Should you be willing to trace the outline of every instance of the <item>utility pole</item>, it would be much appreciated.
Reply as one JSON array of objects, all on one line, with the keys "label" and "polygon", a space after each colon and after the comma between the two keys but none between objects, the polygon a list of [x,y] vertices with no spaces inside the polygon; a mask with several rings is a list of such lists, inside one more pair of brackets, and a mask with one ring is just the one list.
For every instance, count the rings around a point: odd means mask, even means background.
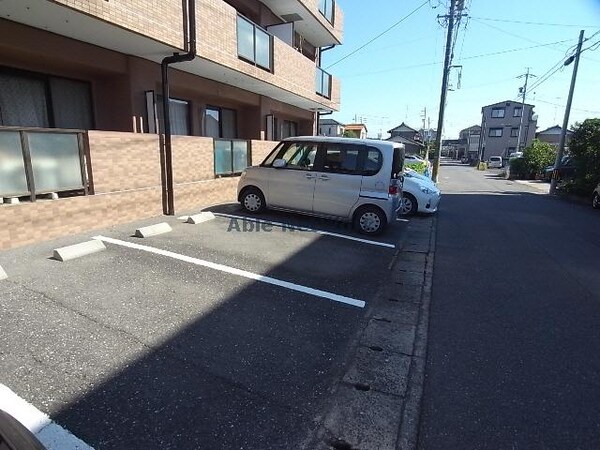
[{"label": "utility pole", "polygon": [[[447,92],[449,74],[452,55],[452,42],[457,2],[461,0],[450,0],[450,4],[448,16],[448,27],[443,72],[441,92],[436,141],[435,142],[435,154],[432,178],[434,182],[437,182],[440,163],[442,140],[442,133]],[[462,0],[459,5],[465,5]]]},{"label": "utility pole", "polygon": [[551,195],[555,194],[557,182],[557,173],[563,156],[567,130],[574,91],[577,74],[584,35],[584,30],[580,30],[578,45],[575,54],[567,59],[564,64],[566,66],[573,62],[575,62],[573,70],[569,93],[564,116],[563,124],[560,137],[559,146],[556,158],[549,192]]},{"label": "utility pole", "polygon": [[[521,78],[525,77],[525,81],[524,86],[522,89],[522,99],[521,114],[518,133],[517,145],[516,150],[521,152],[521,138],[522,134],[523,122],[525,114],[525,102],[527,90],[528,80],[530,76],[533,77],[536,75],[530,74],[530,67],[527,67],[527,72],[517,78]],[[525,141],[528,139],[526,137]]]}]

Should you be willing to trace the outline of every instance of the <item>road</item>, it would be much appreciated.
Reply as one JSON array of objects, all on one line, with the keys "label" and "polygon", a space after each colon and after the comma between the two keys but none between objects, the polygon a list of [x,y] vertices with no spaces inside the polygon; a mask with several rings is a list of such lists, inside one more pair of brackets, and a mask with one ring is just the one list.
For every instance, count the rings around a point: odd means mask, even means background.
[{"label": "road", "polygon": [[442,167],[440,181],[444,197],[438,217],[437,239],[429,329],[428,356],[419,443],[420,449],[600,449],[600,214],[588,206],[549,197],[525,185],[505,180],[466,166],[447,165]]}]

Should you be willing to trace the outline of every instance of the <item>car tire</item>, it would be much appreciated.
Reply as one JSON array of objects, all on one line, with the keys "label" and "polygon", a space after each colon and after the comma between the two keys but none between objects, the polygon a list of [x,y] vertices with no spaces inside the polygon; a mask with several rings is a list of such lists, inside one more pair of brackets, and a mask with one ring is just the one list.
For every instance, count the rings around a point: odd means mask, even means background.
[{"label": "car tire", "polygon": [[600,196],[598,193],[594,193],[594,198],[593,196],[592,204],[593,208],[598,209],[600,209]]},{"label": "car tire", "polygon": [[247,212],[252,214],[256,214],[261,212],[265,210],[266,204],[264,196],[260,190],[253,187],[251,187],[244,190],[240,196],[240,203],[243,209]]},{"label": "car tire", "polygon": [[8,413],[0,409],[0,448],[11,450],[45,450],[45,446],[41,444],[35,435]]},{"label": "car tire", "polygon": [[403,192],[401,200],[401,206],[400,211],[402,215],[411,216],[416,214],[418,210],[418,203],[416,199],[413,195],[409,193]]},{"label": "car tire", "polygon": [[382,233],[387,224],[387,217],[381,209],[375,206],[365,206],[358,209],[354,215],[354,226],[361,234],[370,235],[378,235]]}]

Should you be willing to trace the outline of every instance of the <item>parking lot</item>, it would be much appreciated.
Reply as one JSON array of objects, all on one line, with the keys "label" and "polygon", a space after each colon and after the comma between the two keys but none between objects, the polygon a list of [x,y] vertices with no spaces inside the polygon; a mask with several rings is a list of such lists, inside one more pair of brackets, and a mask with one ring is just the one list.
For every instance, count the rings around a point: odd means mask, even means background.
[{"label": "parking lot", "polygon": [[[366,312],[390,280],[390,269],[405,234],[406,221],[397,221],[379,238],[364,238],[344,224],[273,212],[260,215],[261,222],[244,218],[236,204],[211,208],[216,218],[196,225],[184,223],[185,217],[163,217],[0,253],[0,264],[9,276],[0,283],[0,305],[2,320],[0,352],[1,382],[94,448],[300,448],[311,445],[333,386],[346,372],[349,357],[356,350],[357,337],[367,324]],[[105,250],[62,263],[51,258],[53,249],[92,239],[104,241]],[[172,232],[142,239],[132,236],[137,227],[166,221],[172,226]]]}]

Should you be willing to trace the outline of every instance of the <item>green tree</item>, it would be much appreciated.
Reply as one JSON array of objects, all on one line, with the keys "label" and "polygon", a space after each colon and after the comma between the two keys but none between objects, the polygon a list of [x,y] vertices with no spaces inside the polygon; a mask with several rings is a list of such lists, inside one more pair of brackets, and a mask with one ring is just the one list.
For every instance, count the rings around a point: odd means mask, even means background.
[{"label": "green tree", "polygon": [[534,139],[530,145],[524,149],[522,158],[523,160],[520,164],[519,162],[521,170],[526,173],[526,177],[533,178],[546,167],[553,164],[555,162],[556,154],[556,150],[549,144],[536,139]]},{"label": "green tree", "polygon": [[570,189],[572,192],[584,195],[590,195],[597,183],[600,182],[600,118],[587,119],[582,123],[576,123],[573,135],[569,145],[569,152],[574,157],[576,165],[576,173]]},{"label": "green tree", "polygon": [[359,137],[356,131],[350,130],[344,130],[343,135],[343,137],[352,138],[357,138]]}]

